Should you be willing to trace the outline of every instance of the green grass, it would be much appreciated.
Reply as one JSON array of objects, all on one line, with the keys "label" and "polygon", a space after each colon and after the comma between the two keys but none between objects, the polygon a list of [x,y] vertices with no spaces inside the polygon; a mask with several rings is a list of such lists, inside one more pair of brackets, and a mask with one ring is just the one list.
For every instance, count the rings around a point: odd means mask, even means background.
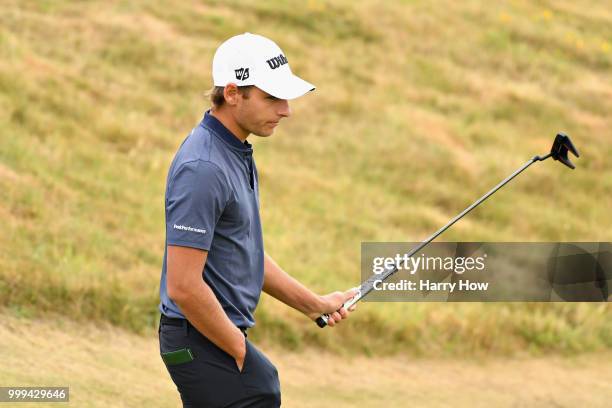
[{"label": "green grass", "polygon": [[[612,222],[608,207],[611,194],[612,112],[612,15],[606,2],[586,6],[567,1],[535,3],[509,2],[490,6],[478,1],[434,3],[421,1],[382,4],[378,2],[178,2],[145,1],[125,2],[12,1],[0,5],[0,220],[0,303],[27,316],[56,311],[78,319],[105,321],[140,332],[153,328],[164,240],[163,201],[166,172],[175,151],[209,104],[202,95],[210,86],[210,63],[217,44],[235,33],[253,31],[276,39],[288,56],[294,71],[319,87],[316,92],[292,103],[294,115],[268,140],[253,140],[261,176],[261,206],[267,250],[287,271],[321,293],[358,284],[360,241],[413,241],[423,239],[534,154],[546,152],[556,131],[567,131],[583,153],[572,173],[549,161],[537,166],[446,233],[445,241],[609,241]],[[408,346],[414,354],[453,353],[573,352],[612,347],[612,326],[609,305],[573,304],[508,305],[504,304],[364,304],[342,331],[350,337],[350,350],[395,352]],[[264,298],[254,336],[297,349],[309,345],[335,348],[337,337],[314,329],[312,323]]]}]

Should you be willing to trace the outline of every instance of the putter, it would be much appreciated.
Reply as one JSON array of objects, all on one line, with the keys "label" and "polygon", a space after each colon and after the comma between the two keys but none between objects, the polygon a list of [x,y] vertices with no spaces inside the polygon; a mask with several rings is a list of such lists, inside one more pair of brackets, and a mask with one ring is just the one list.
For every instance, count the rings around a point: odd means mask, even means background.
[{"label": "putter", "polygon": [[[580,155],[567,134],[562,133],[558,133],[555,138],[550,153],[544,156],[535,156],[524,165],[497,185],[483,196],[459,214],[427,239],[416,246],[408,252],[407,256],[410,257],[430,243],[437,237],[502,187],[532,164],[538,161],[543,161],[551,157],[555,160],[560,162],[571,169],[575,169],[575,166],[568,157],[568,151],[577,157]],[[376,280],[384,281],[398,271],[397,266],[393,266],[378,274],[374,274],[356,288],[357,294],[352,298],[343,304],[342,308],[347,309],[362,299],[373,290],[373,285]],[[329,314],[323,314],[316,319],[316,324],[323,329],[327,325],[329,318]]]}]

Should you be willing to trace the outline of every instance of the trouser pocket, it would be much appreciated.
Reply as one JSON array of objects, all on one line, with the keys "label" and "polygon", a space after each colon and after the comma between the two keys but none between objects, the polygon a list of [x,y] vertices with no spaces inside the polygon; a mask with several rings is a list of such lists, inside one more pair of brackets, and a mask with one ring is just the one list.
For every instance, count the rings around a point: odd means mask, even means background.
[{"label": "trouser pocket", "polygon": [[277,369],[263,353],[255,346],[247,340],[246,343],[247,351],[242,372],[240,376],[250,395],[258,395],[269,404],[261,406],[275,407],[280,406],[281,396],[280,383]]},{"label": "trouser pocket", "polygon": [[[172,380],[177,387],[184,405],[188,407],[220,407],[235,406],[235,402],[245,397],[247,391],[242,382],[234,359],[213,344],[209,340],[191,335],[185,335],[185,330],[179,327],[168,327],[162,326],[159,337],[160,343],[160,353]],[[168,355],[172,356],[168,362]]]},{"label": "trouser pocket", "polygon": [[167,366],[177,365],[189,362],[194,360],[193,354],[190,348],[183,348],[178,350],[173,351],[163,352],[161,354],[162,359]]}]

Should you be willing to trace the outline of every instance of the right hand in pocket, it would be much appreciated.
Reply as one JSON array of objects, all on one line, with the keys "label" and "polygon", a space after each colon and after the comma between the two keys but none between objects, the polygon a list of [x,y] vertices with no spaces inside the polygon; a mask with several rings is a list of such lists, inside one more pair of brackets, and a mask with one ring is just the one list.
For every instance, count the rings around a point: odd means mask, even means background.
[{"label": "right hand in pocket", "polygon": [[245,337],[243,345],[243,349],[241,351],[238,356],[234,356],[235,361],[238,368],[240,372],[242,372],[246,355],[246,339]]}]

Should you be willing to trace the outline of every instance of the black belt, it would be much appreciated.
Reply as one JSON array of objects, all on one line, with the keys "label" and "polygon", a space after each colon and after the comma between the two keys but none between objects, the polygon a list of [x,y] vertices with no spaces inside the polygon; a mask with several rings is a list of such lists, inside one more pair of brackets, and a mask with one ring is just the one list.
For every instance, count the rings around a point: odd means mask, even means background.
[{"label": "black belt", "polygon": [[[163,324],[172,326],[187,327],[194,327],[188,320],[180,318],[170,318],[163,314],[161,314],[160,321],[160,325]],[[241,332],[246,335],[247,328],[239,327],[238,327]]]}]

